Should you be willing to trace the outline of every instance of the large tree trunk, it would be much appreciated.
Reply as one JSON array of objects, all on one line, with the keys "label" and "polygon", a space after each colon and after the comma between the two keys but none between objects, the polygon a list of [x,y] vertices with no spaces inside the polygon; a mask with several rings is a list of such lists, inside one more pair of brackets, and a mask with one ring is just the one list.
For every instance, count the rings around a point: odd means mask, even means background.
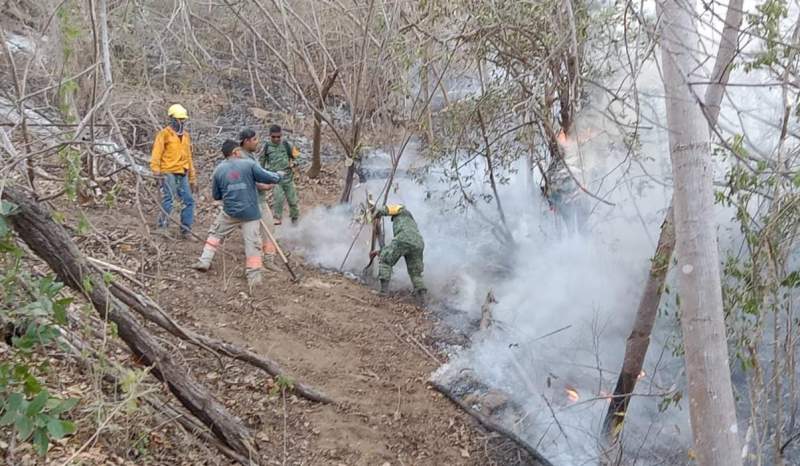
[{"label": "large tree trunk", "polygon": [[321,113],[324,109],[328,94],[334,83],[339,71],[336,69],[331,75],[327,76],[321,87],[318,104],[318,111],[314,113],[314,119],[312,145],[312,163],[308,173],[309,178],[315,179],[319,176],[321,169],[321,136],[322,120]]},{"label": "large tree trunk", "polygon": [[14,230],[33,252],[48,263],[60,280],[88,298],[102,318],[115,323],[120,337],[145,364],[152,367],[152,374],[166,384],[183,405],[229,447],[244,457],[250,457],[253,450],[251,433],[238,418],[231,414],[204,386],[199,383],[180,365],[172,357],[131,313],[126,305],[114,297],[105,284],[103,277],[93,271],[64,229],[53,221],[51,217],[26,195],[16,188],[6,187],[1,196],[18,207],[17,211],[9,217]]},{"label": "large tree trunk", "polygon": [[694,20],[694,3],[661,0],[656,4],[662,21],[661,30],[662,63],[674,188],[673,198],[678,274],[678,291],[681,303],[681,322],[687,374],[690,414],[696,454],[700,465],[736,466],[742,464],[731,381],[722,300],[719,259],[714,218],[713,169],[711,162],[709,132],[701,106],[689,85],[691,71],[697,66],[691,52],[698,41]]},{"label": "large tree trunk", "polygon": [[[617,440],[629,402],[645,360],[649,344],[650,337],[655,321],[675,245],[675,233],[673,219],[673,204],[671,200],[666,216],[661,228],[657,246],[630,336],[628,337],[623,365],[604,423],[604,433],[611,443]],[[709,128],[715,126],[719,115],[721,103],[734,59],[738,51],[738,36],[743,17],[742,10],[743,0],[732,0],[728,8],[712,75],[711,84],[706,90],[703,107]]]}]

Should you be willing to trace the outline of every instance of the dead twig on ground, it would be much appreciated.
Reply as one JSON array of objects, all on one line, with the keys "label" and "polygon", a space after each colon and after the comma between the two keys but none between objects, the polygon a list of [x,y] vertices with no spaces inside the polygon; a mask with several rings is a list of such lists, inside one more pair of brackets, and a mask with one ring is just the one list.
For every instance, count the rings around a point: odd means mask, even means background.
[{"label": "dead twig on ground", "polygon": [[26,194],[16,187],[5,187],[2,197],[16,206],[16,211],[7,218],[16,232],[35,254],[45,260],[61,281],[85,296],[94,306],[101,318],[113,322],[117,327],[119,336],[145,365],[152,366],[152,374],[167,384],[171,391],[190,412],[210,428],[214,435],[240,455],[250,456],[254,448],[251,432],[239,419],[228,411],[205,386],[199,383],[158,341],[134,316],[125,304],[113,296],[102,277],[95,273],[64,229],[53,221],[50,215],[43,210]]},{"label": "dead twig on ground", "polygon": [[443,395],[480,423],[484,427],[488,430],[501,435],[512,441],[528,453],[536,466],[553,466],[553,464],[546,459],[536,450],[515,434],[492,420],[465,403],[457,396],[445,386],[435,381],[430,380],[428,383]]},{"label": "dead twig on ground", "polygon": [[[227,342],[200,334],[181,326],[170,318],[168,314],[150,299],[129,289],[118,283],[113,283],[110,289],[113,295],[127,304],[134,310],[148,320],[158,325],[170,333],[188,342],[197,344],[203,348],[213,353],[218,353],[249,364],[261,369],[275,377],[281,376],[294,380],[294,378],[288,376],[278,363],[250,351]],[[293,381],[293,389],[297,394],[312,401],[327,403],[335,403],[330,397],[319,391],[301,382]]]}]

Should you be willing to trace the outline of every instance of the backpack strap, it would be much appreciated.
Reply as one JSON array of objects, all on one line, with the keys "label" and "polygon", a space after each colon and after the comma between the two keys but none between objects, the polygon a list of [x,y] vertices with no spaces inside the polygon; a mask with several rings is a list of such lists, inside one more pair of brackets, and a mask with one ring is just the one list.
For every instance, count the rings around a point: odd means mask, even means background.
[{"label": "backpack strap", "polygon": [[266,168],[268,161],[269,156],[268,153],[268,143],[264,145],[264,148],[262,156],[260,161],[262,168]]},{"label": "backpack strap", "polygon": [[292,153],[291,146],[288,141],[284,140],[283,143],[284,148],[290,160],[291,160],[292,156]]}]

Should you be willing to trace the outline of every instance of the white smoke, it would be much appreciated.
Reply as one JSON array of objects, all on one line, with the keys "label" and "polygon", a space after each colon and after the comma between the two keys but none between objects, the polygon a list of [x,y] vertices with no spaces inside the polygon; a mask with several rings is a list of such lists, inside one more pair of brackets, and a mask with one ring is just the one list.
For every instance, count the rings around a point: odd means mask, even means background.
[{"label": "white smoke", "polygon": [[[509,183],[499,186],[499,193],[517,247],[510,251],[499,246],[483,216],[498,219],[494,203],[479,202],[480,216],[471,208],[464,211],[454,208],[457,199],[443,197],[449,187],[432,174],[420,181],[403,175],[409,170],[426,164],[414,143],[401,158],[400,174],[389,193],[389,203],[402,203],[412,212],[425,239],[425,279],[433,302],[431,310],[456,331],[471,336],[469,347],[451,348],[452,358],[432,376],[446,383],[460,380],[464,374],[507,395],[518,409],[504,411],[504,423],[559,466],[595,463],[599,455],[601,423],[609,404],[604,397],[613,392],[628,337],[671,192],[667,135],[663,127],[663,91],[653,69],[640,78],[639,90],[650,97],[642,106],[644,114],[637,153],[629,153],[616,126],[594,109],[583,111],[576,127],[591,134],[567,145],[570,157],[587,189],[613,206],[584,196],[592,210],[587,233],[565,232],[540,195],[537,177],[531,178],[523,161],[514,165]],[[640,464],[686,464],[691,438],[686,404],[677,398],[671,405],[665,402],[685,386],[682,357],[673,353],[676,344],[675,294],[668,290],[661,304],[666,314],[658,319],[643,374],[626,417],[625,446],[629,458],[637,457]],[[308,214],[286,240],[311,263],[337,270],[353,244],[343,270],[358,275],[366,264],[370,233],[367,226],[353,243],[360,226],[353,221],[353,209],[343,206],[317,209]],[[718,208],[722,253],[737,244],[737,234],[730,221],[731,212]],[[477,332],[480,308],[489,289],[499,301],[492,307],[495,324],[485,331]],[[366,191],[376,196],[384,187],[385,179],[372,179],[354,191],[354,203],[363,203]],[[472,194],[490,194],[482,164],[467,167],[476,178]],[[394,269],[392,288],[402,290],[411,288],[402,260]],[[367,159],[368,168],[390,167],[388,153],[376,150]],[[760,114],[769,119],[780,115],[773,111]],[[768,130],[753,137],[769,138]],[[746,97],[740,101],[762,106]],[[386,221],[388,242],[392,225]],[[726,167],[719,166],[718,180]]]},{"label": "white smoke", "polygon": [[[477,380],[507,394],[526,413],[524,423],[516,426],[522,436],[558,465],[581,464],[597,456],[600,425],[608,403],[603,399],[571,405],[565,397],[565,387],[573,387],[584,401],[612,392],[628,334],[669,196],[669,190],[651,182],[649,187],[638,186],[646,177],[634,162],[625,164],[629,172],[622,181],[623,168],[600,184],[600,179],[628,155],[621,144],[614,145],[609,135],[600,135],[580,148],[585,160],[595,159],[595,166],[585,163],[582,172],[591,190],[599,188],[613,207],[589,201],[594,209],[587,234],[565,233],[540,195],[538,186],[529,186],[522,161],[508,184],[500,186],[499,192],[517,247],[512,251],[504,250],[490,232],[490,226],[471,210],[462,212],[454,208],[455,200],[440,197],[449,188],[431,176],[420,183],[404,176],[398,179],[389,196],[389,202],[404,204],[412,212],[425,239],[425,280],[434,303],[431,308],[459,333],[472,334],[487,292],[492,289],[498,302],[492,310],[496,324],[483,334],[473,334],[471,347],[457,351],[451,361],[434,376],[446,382],[468,368]],[[340,206],[332,209],[318,208],[306,216],[288,241],[311,263],[338,270],[360,226],[352,221],[353,210]],[[362,228],[343,269],[357,275],[366,264],[370,234],[369,228]],[[629,430],[647,432],[661,397],[635,399],[630,416],[641,420]],[[355,203],[365,199],[364,189],[376,196],[386,181],[378,178],[358,187],[353,196]],[[393,289],[408,289],[410,285],[402,260],[394,269]],[[661,391],[668,391],[677,370],[662,376],[651,360],[646,369],[662,382]],[[400,172],[422,163],[413,144],[403,156]],[[680,426],[675,444],[688,446],[686,418],[672,422]],[[369,165],[389,167],[389,159],[386,153],[374,152]],[[658,443],[663,445],[668,426],[663,415],[657,423]],[[667,165],[658,160],[644,163],[658,176]],[[494,204],[480,203],[484,215],[497,219]],[[664,147],[644,146],[653,153],[667,154]],[[479,180],[484,177],[482,166],[472,167]],[[661,355],[661,346],[655,341],[651,354]],[[560,329],[555,335],[530,343],[541,336]],[[586,118],[582,124],[603,124]],[[609,187],[616,182],[623,183],[609,193]],[[652,376],[641,383],[646,391]],[[518,419],[505,419],[512,428]]]}]

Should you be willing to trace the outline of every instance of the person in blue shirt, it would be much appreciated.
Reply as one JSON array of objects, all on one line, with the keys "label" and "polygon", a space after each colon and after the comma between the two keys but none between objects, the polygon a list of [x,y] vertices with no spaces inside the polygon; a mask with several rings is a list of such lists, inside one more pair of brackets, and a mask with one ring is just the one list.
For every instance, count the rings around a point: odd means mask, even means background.
[{"label": "person in blue shirt", "polygon": [[222,208],[209,231],[209,235],[205,243],[201,257],[192,267],[196,270],[205,272],[209,269],[214,256],[224,240],[237,226],[241,226],[245,246],[247,279],[251,290],[261,282],[263,271],[260,228],[261,212],[257,184],[275,184],[281,182],[281,176],[260,167],[258,163],[241,155],[239,143],[227,139],[222,146],[222,153],[226,159],[215,168],[212,178],[212,190],[213,200],[222,201]]}]

